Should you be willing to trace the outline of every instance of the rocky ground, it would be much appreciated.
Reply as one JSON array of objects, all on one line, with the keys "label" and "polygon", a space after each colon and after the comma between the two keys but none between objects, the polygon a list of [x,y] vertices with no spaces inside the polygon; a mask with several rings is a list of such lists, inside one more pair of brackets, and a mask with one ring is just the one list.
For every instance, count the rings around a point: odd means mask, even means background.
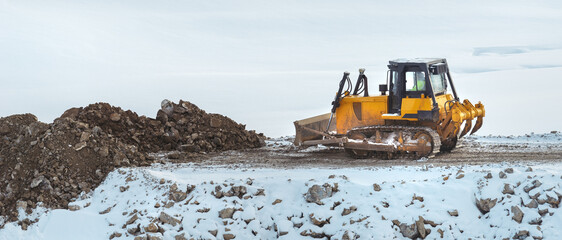
[{"label": "rocky ground", "polygon": [[0,239],[229,239],[467,239],[556,239],[561,235],[562,163],[509,163],[505,162],[479,165],[434,166],[430,164],[415,166],[328,168],[322,167],[285,169],[222,165],[202,167],[192,163],[183,164],[173,163],[155,164],[149,167],[121,168],[110,173],[105,181],[92,192],[83,194],[70,204],[69,210],[51,210],[38,208],[30,214],[19,215],[20,222],[36,222],[23,231],[18,223],[8,223],[0,233]]},{"label": "rocky ground", "polygon": [[269,140],[224,116],[207,113],[191,103],[182,101],[177,104],[164,100],[155,120],[102,102],[68,110],[51,124],[41,123],[31,113],[0,118],[0,239],[248,239],[253,238],[314,239],[429,238],[462,239],[473,238],[496,239],[554,239],[562,234],[559,229],[562,215],[559,205],[562,198],[562,134],[556,132],[518,136],[475,136],[462,139],[454,151],[428,159],[409,160],[351,159],[340,148],[312,147],[303,149],[293,146],[291,137]]},{"label": "rocky ground", "polygon": [[[209,114],[189,102],[181,101],[178,104],[164,100],[155,120],[105,103],[92,104],[86,107],[69,109],[52,123],[48,124],[39,122],[33,114],[16,115],[0,118],[0,216],[5,216],[8,221],[16,221],[18,216],[17,207],[29,213],[40,201],[45,207],[56,208],[67,208],[69,202],[83,192],[89,192],[94,189],[104,180],[108,173],[119,167],[132,166],[148,166],[156,160],[155,153],[165,152],[168,158],[179,160],[217,151],[260,147],[264,144],[262,135],[245,130],[245,126],[219,114]],[[31,222],[23,222],[21,227],[25,227]]]}]

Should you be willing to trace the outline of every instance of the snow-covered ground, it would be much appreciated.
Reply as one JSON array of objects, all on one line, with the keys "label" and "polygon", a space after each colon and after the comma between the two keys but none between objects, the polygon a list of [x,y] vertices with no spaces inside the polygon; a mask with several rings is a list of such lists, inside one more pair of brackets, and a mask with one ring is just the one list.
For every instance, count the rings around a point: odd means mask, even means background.
[{"label": "snow-covered ground", "polygon": [[[432,229],[427,238],[464,239],[470,238],[491,239],[510,238],[522,230],[528,231],[530,237],[542,237],[546,239],[558,239],[562,234],[562,210],[558,207],[562,194],[562,163],[534,164],[503,163],[478,166],[435,167],[430,165],[412,167],[336,168],[291,169],[252,168],[225,166],[200,167],[190,164],[162,164],[144,168],[124,168],[112,172],[101,186],[69,205],[80,206],[80,210],[46,210],[40,208],[27,217],[22,211],[20,219],[39,219],[24,232],[16,223],[8,223],[0,231],[0,239],[107,239],[113,235],[114,239],[133,239],[137,236],[158,236],[164,239],[176,239],[179,234],[188,239],[223,239],[234,236],[238,239],[311,239],[314,234],[320,238],[342,239],[345,232],[352,240],[354,235],[366,239],[405,238],[393,220],[410,225],[422,217],[426,220],[425,229]],[[320,200],[320,205],[306,200],[307,191],[314,185],[334,187],[333,195]],[[476,206],[476,199],[497,199],[497,204],[487,213],[481,213]],[[512,206],[518,206],[523,214],[521,223],[515,222]],[[227,212],[221,219],[219,211],[229,208],[235,211],[230,217]],[[514,190],[513,194],[503,192],[505,183]],[[526,193],[525,187],[539,185],[538,180],[541,185]],[[532,198],[536,199],[538,207],[531,206]],[[173,224],[166,214],[177,220],[177,224]],[[380,185],[380,191],[376,191],[374,184]],[[455,211],[459,216],[452,216],[449,212]],[[190,185],[195,186],[192,191],[187,190]],[[130,220],[135,214],[139,219]],[[491,178],[484,178],[490,172]]]},{"label": "snow-covered ground", "polygon": [[495,136],[491,135],[485,136],[468,136],[461,141],[465,151],[478,151],[481,149],[486,149],[487,151],[508,152],[531,152],[557,150],[562,150],[562,133],[554,131],[552,132],[539,134],[533,133],[514,136],[513,135],[507,136]]}]

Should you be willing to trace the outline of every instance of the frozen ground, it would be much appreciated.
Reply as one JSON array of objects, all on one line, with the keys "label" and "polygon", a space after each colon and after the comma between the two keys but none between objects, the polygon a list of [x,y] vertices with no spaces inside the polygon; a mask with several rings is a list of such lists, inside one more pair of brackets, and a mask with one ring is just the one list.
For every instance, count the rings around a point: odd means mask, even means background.
[{"label": "frozen ground", "polygon": [[[344,159],[338,166],[332,163],[312,165],[255,164],[269,160],[260,158],[249,161],[218,164],[217,158],[227,159],[224,154],[196,162],[179,164],[168,163],[142,168],[124,168],[112,172],[101,186],[70,204],[75,211],[37,209],[31,216],[21,212],[20,221],[29,218],[33,223],[24,231],[15,223],[6,223],[0,234],[0,239],[109,239],[131,239],[148,236],[174,240],[178,236],[197,239],[250,239],[254,238],[267,239],[277,238],[286,239],[340,239],[357,237],[361,239],[406,238],[402,232],[407,232],[407,228],[418,229],[420,225],[429,230],[426,238],[465,239],[496,239],[511,238],[518,234],[529,239],[557,239],[561,234],[562,210],[558,208],[562,195],[562,154],[550,161],[539,160],[537,154],[559,151],[562,141],[559,134],[535,134],[528,137],[472,137],[463,142],[457,153],[471,146],[482,151],[496,145],[515,149],[520,145],[530,146],[524,153],[536,156],[536,160],[507,159],[503,161],[490,161],[471,166],[460,160],[446,163],[447,155],[423,161],[411,161],[413,166],[402,166],[401,161],[382,164],[357,164],[345,165],[356,160]],[[299,156],[326,155],[335,150],[320,148],[303,152],[289,148],[288,139],[269,141],[269,146],[261,150],[273,156],[286,154]],[[334,194],[316,202],[307,202],[307,193],[313,185],[332,188]],[[497,201],[488,213],[479,212],[476,203],[477,199],[488,199]],[[246,152],[229,152],[233,159],[256,156]],[[415,224],[421,215],[425,223]],[[508,151],[491,152],[500,156]],[[516,215],[520,209],[523,216]],[[543,147],[550,144],[551,149]]]}]

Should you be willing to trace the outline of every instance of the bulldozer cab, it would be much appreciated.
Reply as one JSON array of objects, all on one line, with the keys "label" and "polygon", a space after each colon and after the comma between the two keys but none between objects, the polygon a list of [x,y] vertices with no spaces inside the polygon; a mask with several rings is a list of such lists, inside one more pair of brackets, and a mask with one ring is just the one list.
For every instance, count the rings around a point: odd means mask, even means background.
[{"label": "bulldozer cab", "polygon": [[447,64],[445,59],[399,59],[388,62],[389,71],[387,83],[390,90],[389,95],[388,108],[390,113],[401,114],[402,98],[416,98],[429,97],[433,98],[434,108],[437,108],[435,97],[446,93],[449,83],[453,89],[454,97],[457,98],[448,70]]}]

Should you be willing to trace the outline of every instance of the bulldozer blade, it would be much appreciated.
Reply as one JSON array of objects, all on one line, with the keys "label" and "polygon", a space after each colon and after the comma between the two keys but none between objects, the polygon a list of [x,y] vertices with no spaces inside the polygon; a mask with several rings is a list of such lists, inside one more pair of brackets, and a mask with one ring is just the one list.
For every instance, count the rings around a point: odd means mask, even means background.
[{"label": "bulldozer blade", "polygon": [[483,117],[481,116],[479,117],[478,117],[475,125],[470,134],[471,135],[478,131],[482,126],[483,122]]},{"label": "bulldozer blade", "polygon": [[464,136],[469,132],[472,127],[472,120],[470,120],[472,119],[466,120],[465,125],[465,126],[459,137],[460,138],[462,138]]},{"label": "bulldozer blade", "polygon": [[[298,146],[302,144],[306,141],[313,140],[320,140],[332,137],[330,134],[324,132],[328,127],[328,122],[329,124],[331,113],[325,114],[309,118],[297,121],[294,122],[296,133],[294,144]],[[336,122],[334,118],[329,127],[328,131],[336,131]]]}]

